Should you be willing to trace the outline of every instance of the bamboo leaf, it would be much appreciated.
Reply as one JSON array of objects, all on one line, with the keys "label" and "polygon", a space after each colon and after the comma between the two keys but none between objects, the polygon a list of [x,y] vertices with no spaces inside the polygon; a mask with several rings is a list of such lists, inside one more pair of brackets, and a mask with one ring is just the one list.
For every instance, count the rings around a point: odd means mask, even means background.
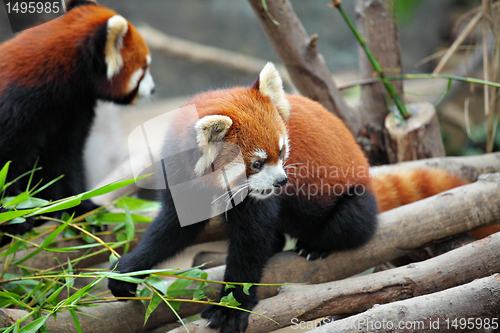
[{"label": "bamboo leaf", "polygon": [[2,168],[0,171],[0,192],[2,191],[5,183],[8,171],[11,161],[8,161]]}]

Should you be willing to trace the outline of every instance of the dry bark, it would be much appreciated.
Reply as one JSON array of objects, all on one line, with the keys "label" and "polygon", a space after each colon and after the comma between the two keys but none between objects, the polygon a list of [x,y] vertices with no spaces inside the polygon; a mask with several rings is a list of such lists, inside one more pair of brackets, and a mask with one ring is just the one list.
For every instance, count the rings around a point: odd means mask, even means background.
[{"label": "dry bark", "polygon": [[[301,94],[321,103],[324,107],[341,119],[355,136],[361,131],[364,114],[356,113],[348,107],[337,88],[321,54],[318,53],[317,47],[318,35],[309,36],[295,13],[291,4],[288,0],[266,0],[268,12],[263,7],[263,2],[259,0],[249,0],[250,3],[268,36],[276,52],[285,66],[295,86]],[[272,21],[271,17],[277,21],[279,26]]]},{"label": "dry bark", "polygon": [[[269,317],[278,322],[279,326],[267,319],[256,315],[250,315],[248,332],[267,332],[296,323],[333,315],[354,314],[367,310],[376,304],[383,304],[436,292],[464,284],[500,271],[500,258],[497,253],[500,246],[500,232],[487,238],[473,243],[429,260],[382,272],[316,285],[291,285],[280,288],[279,294],[259,303],[253,311]],[[201,320],[194,324],[198,332],[212,332],[203,328],[206,321]],[[182,328],[171,332],[180,333]]]},{"label": "dry bark", "polygon": [[417,104],[407,105],[408,110],[412,115],[403,123],[396,119],[392,113],[385,118],[386,142],[387,155],[389,163],[394,163],[436,157],[444,157],[445,153],[444,146],[442,141],[440,127],[435,108],[431,103],[421,103]]},{"label": "dry bark", "polygon": [[[500,274],[494,275],[474,281],[464,285],[427,295],[374,307],[366,312],[337,321],[309,331],[314,333],[341,332],[445,332],[469,331],[476,329],[483,328],[487,318],[490,323],[494,317],[498,326],[500,307]],[[465,319],[465,326],[460,326],[461,319]],[[456,318],[458,327],[451,326]],[[468,318],[473,318],[472,322],[467,322]],[[404,325],[400,329],[400,323]]]}]

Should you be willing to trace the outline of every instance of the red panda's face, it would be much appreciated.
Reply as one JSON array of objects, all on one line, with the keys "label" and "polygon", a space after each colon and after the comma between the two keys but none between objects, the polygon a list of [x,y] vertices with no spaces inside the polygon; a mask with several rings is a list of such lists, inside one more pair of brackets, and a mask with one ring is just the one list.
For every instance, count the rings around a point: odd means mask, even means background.
[{"label": "red panda's face", "polygon": [[290,151],[286,122],[289,116],[290,107],[283,90],[281,78],[273,65],[269,63],[262,71],[258,80],[252,88],[238,88],[206,95],[209,98],[203,98],[195,102],[199,112],[210,114],[203,117],[196,123],[197,141],[203,155],[198,161],[195,168],[195,173],[201,175],[213,164],[216,169],[224,169],[224,177],[219,180],[220,188],[225,188],[242,177],[246,177],[250,196],[259,199],[264,199],[272,195],[275,188],[282,186],[288,182],[284,166]]},{"label": "red panda's face", "polygon": [[120,103],[127,104],[132,102],[139,98],[147,98],[155,91],[155,85],[150,72],[151,58],[150,52],[145,42],[133,25],[132,25],[119,15],[115,15],[107,20],[107,39],[104,54],[107,70],[106,74],[107,80],[103,82],[102,89],[104,93],[104,98]]}]

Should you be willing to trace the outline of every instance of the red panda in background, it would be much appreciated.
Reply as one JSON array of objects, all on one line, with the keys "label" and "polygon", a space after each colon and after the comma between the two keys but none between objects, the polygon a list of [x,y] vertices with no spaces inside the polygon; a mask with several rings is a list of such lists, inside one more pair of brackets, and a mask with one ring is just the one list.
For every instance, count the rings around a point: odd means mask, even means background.
[{"label": "red panda in background", "polygon": [[[194,147],[190,156],[184,156],[177,168],[181,179],[191,179],[203,176],[204,182],[197,191],[212,198],[215,188],[225,189],[243,177],[249,194],[242,202],[222,215],[229,238],[229,248],[224,281],[259,283],[265,263],[275,253],[282,250],[286,234],[298,239],[295,251],[309,260],[319,259],[334,251],[356,248],[366,243],[375,232],[378,212],[376,196],[399,205],[407,200],[418,200],[421,195],[401,199],[400,195],[385,194],[379,180],[370,180],[368,163],[363,153],[344,124],[318,103],[304,97],[284,94],[282,81],[275,67],[269,62],[251,88],[240,87],[201,93],[187,103],[196,106],[199,119],[190,119],[181,113],[176,116],[167,135],[163,157]],[[161,192],[162,210],[146,231],[136,248],[111,267],[122,273],[146,270],[175,255],[192,243],[209,220],[181,227],[171,188],[179,183],[168,177],[167,189]],[[248,322],[248,312],[210,305],[201,313],[212,328],[219,328],[222,333],[244,332]],[[222,288],[220,298],[231,292],[244,309],[251,310],[258,302],[254,285],[246,294],[240,286],[229,289]],[[109,279],[109,287],[115,296],[132,296],[137,285],[121,281]],[[421,194],[427,196],[459,184],[457,180],[440,174],[443,186],[429,187]],[[222,142],[240,148],[242,158],[238,159],[234,150],[219,146]],[[225,179],[210,176],[221,168],[225,169]],[[417,171],[413,176],[425,178],[434,171]],[[383,203],[379,203],[382,210],[391,208]],[[200,209],[193,204],[191,210]],[[169,158],[165,158],[164,163],[169,164]]]},{"label": "red panda in background", "polygon": [[[60,176],[64,177],[36,195],[47,200],[55,200],[70,196],[84,191],[83,149],[94,117],[94,110],[97,98],[127,105],[140,96],[148,97],[154,90],[154,83],[150,73],[151,56],[148,47],[136,29],[121,16],[109,9],[90,1],[74,1],[69,4],[67,14],[44,24],[24,31],[0,45],[0,167],[11,161],[7,182],[11,181],[23,173],[32,170],[37,160],[40,171],[35,172],[31,184],[36,184],[42,179],[47,182]],[[0,230],[12,233],[23,233],[33,228],[32,218],[21,224],[3,225]],[[24,177],[11,185],[5,195],[14,196],[26,190],[29,177]],[[76,208],[77,216],[96,207],[92,202],[86,201]],[[0,207],[0,212],[5,212],[6,208]]]}]

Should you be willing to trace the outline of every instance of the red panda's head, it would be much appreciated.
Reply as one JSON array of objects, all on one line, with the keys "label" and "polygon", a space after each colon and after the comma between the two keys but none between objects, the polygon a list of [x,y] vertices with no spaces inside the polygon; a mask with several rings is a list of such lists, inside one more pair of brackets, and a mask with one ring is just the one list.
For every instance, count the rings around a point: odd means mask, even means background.
[{"label": "red panda's head", "polygon": [[0,58],[5,61],[0,62],[0,71],[2,78],[0,82],[0,94],[9,85],[37,88],[50,87],[51,91],[61,91],[60,87],[65,87],[73,93],[91,94],[99,98],[125,104],[131,103],[138,97],[148,97],[154,90],[155,86],[150,73],[151,54],[145,42],[133,25],[112,10],[90,1],[75,0],[68,4],[66,13],[60,17],[41,25],[25,30],[10,40],[0,45]]},{"label": "red panda's head", "polygon": [[105,23],[105,29],[106,37],[103,52],[106,74],[106,79],[102,84],[102,98],[109,99],[116,102],[126,104],[131,102],[138,98],[147,98],[155,91],[155,85],[150,71],[151,59],[151,54],[145,42],[135,27],[120,15],[115,14],[107,19]]},{"label": "red panda's head", "polygon": [[[224,168],[225,179],[219,179],[219,185],[223,188],[241,177],[246,176],[250,195],[258,199],[263,199],[271,196],[275,188],[286,184],[287,178],[284,168],[290,150],[286,124],[290,114],[290,105],[286,98],[278,71],[272,63],[268,63],[261,72],[258,79],[251,88],[236,88],[205,93],[198,95],[193,101],[196,106],[200,118],[194,126],[196,133],[196,139],[202,154],[201,158],[196,162],[195,173],[201,176],[213,164],[216,169]],[[234,145],[224,145],[219,143],[230,143]]]}]

